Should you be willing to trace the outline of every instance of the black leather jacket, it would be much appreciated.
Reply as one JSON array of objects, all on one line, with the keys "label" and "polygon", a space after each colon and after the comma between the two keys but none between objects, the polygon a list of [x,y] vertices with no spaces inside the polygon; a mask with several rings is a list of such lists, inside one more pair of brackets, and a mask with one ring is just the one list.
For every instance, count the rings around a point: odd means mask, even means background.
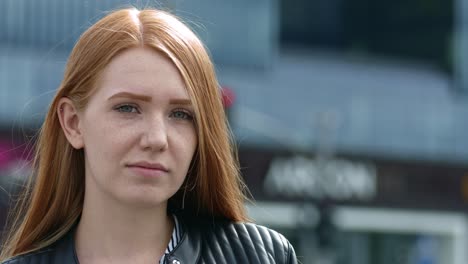
[{"label": "black leather jacket", "polygon": [[[262,226],[248,223],[229,223],[217,221],[209,223],[208,222],[189,225],[184,224],[185,233],[181,241],[173,251],[165,256],[166,263],[171,264],[188,264],[197,263],[202,264],[226,263],[230,264],[237,263],[243,264],[252,263],[258,264],[279,263],[288,263],[295,264],[297,262],[294,250],[290,243],[280,234],[272,230]],[[72,230],[68,234],[51,246],[41,250],[13,258],[2,263],[5,264],[79,264],[75,250],[73,237],[74,231]]]}]

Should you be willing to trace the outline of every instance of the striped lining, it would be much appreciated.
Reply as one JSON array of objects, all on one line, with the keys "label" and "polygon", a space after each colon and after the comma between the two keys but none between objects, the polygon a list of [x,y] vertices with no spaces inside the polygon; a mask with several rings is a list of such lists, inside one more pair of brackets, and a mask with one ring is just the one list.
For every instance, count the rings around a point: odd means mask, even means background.
[{"label": "striped lining", "polygon": [[178,218],[174,215],[173,214],[174,223],[174,227],[171,238],[167,247],[165,251],[165,253],[161,258],[159,262],[159,264],[164,264],[164,258],[166,254],[170,254],[178,244],[181,241],[183,234],[184,231],[181,224],[179,222]]}]

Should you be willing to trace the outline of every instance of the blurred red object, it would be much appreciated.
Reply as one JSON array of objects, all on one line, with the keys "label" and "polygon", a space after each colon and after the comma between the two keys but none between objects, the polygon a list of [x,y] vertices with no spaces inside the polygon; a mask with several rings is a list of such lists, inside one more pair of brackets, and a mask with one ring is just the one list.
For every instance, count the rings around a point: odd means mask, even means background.
[{"label": "blurred red object", "polygon": [[229,88],[227,87],[223,87],[221,88],[222,98],[222,102],[225,109],[230,108],[234,103],[235,99],[235,95],[233,91]]},{"label": "blurred red object", "polygon": [[0,143],[0,169],[5,169],[9,163],[13,161],[14,160],[14,156],[12,150],[13,149],[12,146],[5,141],[1,140]]},{"label": "blurred red object", "polygon": [[0,172],[7,170],[13,165],[17,164],[16,163],[24,161],[27,162],[31,161],[32,157],[31,158],[32,148],[29,144],[24,143],[22,144],[13,142],[10,140],[0,138]]}]

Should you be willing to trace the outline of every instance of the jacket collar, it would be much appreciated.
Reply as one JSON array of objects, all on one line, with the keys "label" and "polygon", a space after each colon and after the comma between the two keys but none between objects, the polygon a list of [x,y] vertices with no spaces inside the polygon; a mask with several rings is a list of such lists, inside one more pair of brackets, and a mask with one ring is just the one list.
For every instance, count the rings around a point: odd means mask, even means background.
[{"label": "jacket collar", "polygon": [[[166,255],[166,260],[167,258],[168,263],[178,263],[182,264],[193,263],[197,263],[200,256],[201,248],[201,235],[200,231],[196,228],[190,227],[181,221],[184,227],[185,231],[181,240],[177,246],[175,247],[173,251]],[[177,218],[181,220],[181,217]]]},{"label": "jacket collar", "polygon": [[54,256],[58,262],[56,261],[54,262],[58,263],[62,263],[79,264],[75,248],[74,237],[75,232],[76,228],[76,224],[56,245],[55,248],[55,252]]}]

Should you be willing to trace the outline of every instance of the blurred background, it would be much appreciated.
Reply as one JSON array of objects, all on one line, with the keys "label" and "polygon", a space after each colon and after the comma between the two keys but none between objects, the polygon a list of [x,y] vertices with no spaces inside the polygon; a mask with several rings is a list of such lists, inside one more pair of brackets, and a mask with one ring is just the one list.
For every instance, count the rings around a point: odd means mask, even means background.
[{"label": "blurred background", "polygon": [[256,222],[279,230],[292,242],[302,263],[337,264],[468,264],[468,135],[468,1],[462,0],[209,0],[124,1],[120,0],[45,0],[41,1],[1,0],[0,5],[0,187],[0,222],[2,226],[10,202],[21,181],[30,173],[31,145],[53,95],[61,80],[67,57],[79,35],[109,10],[133,4],[138,7],[152,6],[167,9],[183,18],[206,43],[214,59],[230,122],[237,140],[243,175],[255,200],[248,204],[249,213]]}]

